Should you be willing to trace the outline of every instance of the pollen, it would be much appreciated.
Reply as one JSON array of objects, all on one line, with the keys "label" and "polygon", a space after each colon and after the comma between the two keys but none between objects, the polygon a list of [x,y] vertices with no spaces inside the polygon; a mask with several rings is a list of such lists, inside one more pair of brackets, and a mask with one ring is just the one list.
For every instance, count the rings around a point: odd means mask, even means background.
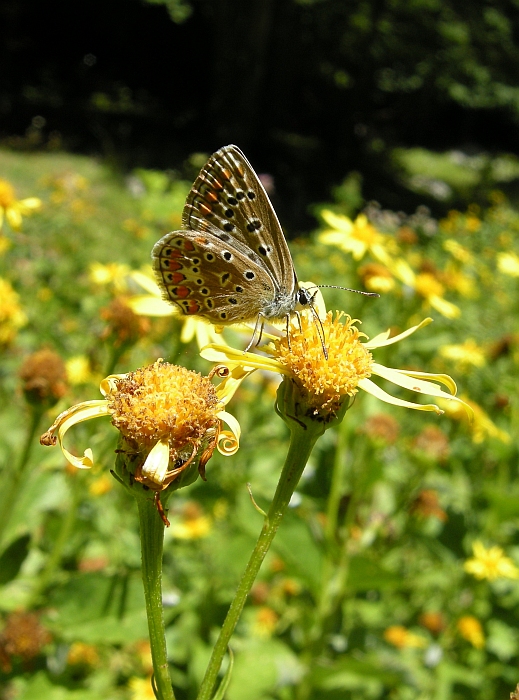
[{"label": "pollen", "polygon": [[[332,412],[338,410],[346,396],[356,395],[359,381],[371,375],[372,355],[363,345],[360,338],[366,336],[353,324],[357,322],[341,312],[337,312],[334,320],[332,312],[328,312],[325,320],[318,325],[313,317],[301,313],[301,324],[294,324],[289,335],[274,342],[274,357],[288,369],[298,385],[309,408],[319,412]],[[323,347],[327,349],[326,355]]]},{"label": "pollen", "polygon": [[112,416],[112,423],[125,437],[136,442],[140,446],[153,446],[160,440],[167,440],[173,451],[180,450],[188,444],[195,444],[202,440],[206,435],[218,422],[216,415],[221,408],[215,389],[208,379],[197,373],[159,360],[150,366],[131,372],[114,382],[114,389],[106,396]]}]

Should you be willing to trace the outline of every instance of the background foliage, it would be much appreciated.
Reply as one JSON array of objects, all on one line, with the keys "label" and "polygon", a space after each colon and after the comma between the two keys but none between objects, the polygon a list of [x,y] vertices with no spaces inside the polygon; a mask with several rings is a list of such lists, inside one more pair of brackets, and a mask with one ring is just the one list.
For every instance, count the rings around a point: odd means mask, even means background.
[{"label": "background foliage", "polygon": [[[518,230],[517,191],[517,3],[509,0],[471,4],[459,2],[356,2],[287,0],[243,3],[175,0],[145,4],[132,0],[76,6],[61,1],[49,7],[12,1],[0,5],[0,138],[0,208],[36,196],[43,204],[14,231],[4,218],[0,239],[0,463],[3,486],[0,496],[0,698],[66,700],[152,698],[135,504],[110,476],[117,435],[107,420],[82,424],[69,433],[67,445],[78,455],[90,444],[97,462],[89,473],[67,467],[60,452],[39,447],[37,437],[62,409],[81,401],[99,398],[98,383],[109,371],[126,372],[162,357],[207,374],[209,368],[178,318],[136,316],[130,306],[144,292],[134,271],[149,274],[150,247],[167,231],[179,228],[184,198],[206,155],[228,142],[238,143],[258,171],[269,174],[273,200],[289,238],[299,279],[363,289],[379,285],[378,301],[332,289],[324,290],[328,307],[347,310],[371,337],[391,326],[396,333],[431,314],[435,322],[405,342],[376,353],[383,365],[451,373],[477,413],[473,425],[447,407],[443,418],[388,407],[360,394],[343,424],[319,440],[289,515],[261,572],[233,642],[236,659],[228,700],[483,700],[507,698],[519,680],[519,603],[517,331]],[[268,506],[286,450],[287,432],[274,411],[275,378],[259,375],[244,384],[230,407],[243,427],[241,450],[231,459],[215,455],[208,465],[208,478],[174,494],[165,546],[165,601],[172,677],[179,700],[194,699],[214,640],[262,522],[245,488],[248,482],[259,506]],[[27,385],[41,352],[53,352],[53,401],[41,402],[41,383]],[[380,234],[384,250],[400,263],[398,270],[385,267],[371,243]],[[242,348],[249,339],[226,329],[224,339]],[[322,233],[342,231],[339,244],[324,244]],[[354,260],[347,247],[353,237],[365,251]],[[475,558],[480,578],[463,566]],[[15,187],[15,199],[6,196],[5,180]],[[480,542],[487,554],[474,556],[473,544]]]}]

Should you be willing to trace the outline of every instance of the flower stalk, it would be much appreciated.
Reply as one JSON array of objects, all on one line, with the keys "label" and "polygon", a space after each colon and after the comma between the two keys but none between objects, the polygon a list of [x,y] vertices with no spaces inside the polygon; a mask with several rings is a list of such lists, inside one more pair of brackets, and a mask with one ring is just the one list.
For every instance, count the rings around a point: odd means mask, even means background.
[{"label": "flower stalk", "polygon": [[155,685],[159,700],[175,700],[169,672],[165,633],[165,627],[162,600],[162,564],[163,554],[164,524],[155,507],[153,499],[137,498],[139,518],[142,562],[141,572],[144,590]]},{"label": "flower stalk", "polygon": [[287,455],[271,505],[265,518],[262,530],[241,579],[216,643],[196,700],[210,700],[213,696],[213,691],[223,659],[236,626],[261,566],[276,534],[314,446],[317,440],[331,424],[340,421],[350,404],[347,396],[339,414],[331,416],[328,421],[297,415],[297,409],[299,393],[294,384],[285,378],[278,391],[278,413],[286,422],[290,430],[290,441]]}]

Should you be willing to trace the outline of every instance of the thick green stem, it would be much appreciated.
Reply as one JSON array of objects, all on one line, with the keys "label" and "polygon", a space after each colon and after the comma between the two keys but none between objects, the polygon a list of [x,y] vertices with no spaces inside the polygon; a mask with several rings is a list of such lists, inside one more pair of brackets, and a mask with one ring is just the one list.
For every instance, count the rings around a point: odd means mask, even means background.
[{"label": "thick green stem", "polygon": [[144,589],[155,684],[159,700],[175,700],[169,673],[162,600],[162,565],[164,530],[164,525],[151,498],[137,498],[139,514],[142,561],[142,576]]},{"label": "thick green stem", "polygon": [[274,497],[256,545],[250,558],[235,595],[215,646],[198,695],[196,700],[208,700],[212,697],[218,674],[230,640],[261,565],[267,553],[303,471],[316,440],[323,432],[322,424],[309,422],[305,425],[295,421],[290,421],[291,439],[289,449]]}]

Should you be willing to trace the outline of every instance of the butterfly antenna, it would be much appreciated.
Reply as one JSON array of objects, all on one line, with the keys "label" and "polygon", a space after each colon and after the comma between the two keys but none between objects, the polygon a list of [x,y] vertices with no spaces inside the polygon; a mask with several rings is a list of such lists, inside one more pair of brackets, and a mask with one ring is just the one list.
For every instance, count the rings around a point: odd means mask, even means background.
[{"label": "butterfly antenna", "polygon": [[313,285],[306,289],[319,288],[333,288],[356,293],[366,296],[373,297],[380,297],[380,294],[372,292],[368,292],[344,287],[335,285]]}]

